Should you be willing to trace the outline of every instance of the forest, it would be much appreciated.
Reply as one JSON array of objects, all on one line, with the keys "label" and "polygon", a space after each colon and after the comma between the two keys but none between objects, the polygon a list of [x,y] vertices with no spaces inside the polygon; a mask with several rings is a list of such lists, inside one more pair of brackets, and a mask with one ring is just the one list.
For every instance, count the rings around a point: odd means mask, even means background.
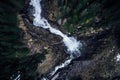
[{"label": "forest", "polygon": [[[32,14],[36,11],[31,11],[34,9],[30,4],[30,0],[5,0],[0,2],[0,62],[0,80],[120,80],[120,60],[118,56],[120,56],[120,1],[118,0],[42,0],[40,4],[41,4],[43,10],[42,14],[54,28],[58,29],[68,36],[75,36],[75,38],[81,42],[83,46],[80,50],[81,52],[81,56],[72,60],[70,64],[69,64],[63,68],[58,69],[55,75],[49,78],[49,73],[58,65],[63,63],[69,55],[67,52],[66,46],[62,43],[62,37],[52,34],[49,30],[33,25],[34,17]],[[53,79],[58,72],[59,76],[57,78]],[[47,77],[47,79],[42,79],[42,77]]]}]

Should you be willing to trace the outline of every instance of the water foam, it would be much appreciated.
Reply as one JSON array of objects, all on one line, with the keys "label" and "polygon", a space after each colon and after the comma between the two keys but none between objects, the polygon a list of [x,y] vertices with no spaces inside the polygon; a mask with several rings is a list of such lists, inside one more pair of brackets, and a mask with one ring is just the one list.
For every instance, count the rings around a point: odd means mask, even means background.
[{"label": "water foam", "polygon": [[63,68],[68,65],[69,65],[69,64],[72,60],[72,58],[69,59],[65,61],[65,62],[60,65],[55,67],[54,72],[53,70],[50,74],[51,76],[55,74],[58,70],[58,69]]},{"label": "water foam", "polygon": [[79,49],[81,45],[80,41],[78,41],[73,37],[69,37],[66,35],[62,33],[62,32],[55,28],[51,27],[51,26],[45,18],[41,16],[42,8],[41,7],[41,3],[40,5],[41,0],[31,0],[30,5],[32,5],[34,8],[34,12],[33,16],[34,16],[33,24],[36,26],[41,27],[45,29],[49,29],[50,32],[57,35],[61,36],[63,38],[63,42],[67,48],[67,50],[71,55],[74,54],[78,56],[80,55],[80,50]]}]

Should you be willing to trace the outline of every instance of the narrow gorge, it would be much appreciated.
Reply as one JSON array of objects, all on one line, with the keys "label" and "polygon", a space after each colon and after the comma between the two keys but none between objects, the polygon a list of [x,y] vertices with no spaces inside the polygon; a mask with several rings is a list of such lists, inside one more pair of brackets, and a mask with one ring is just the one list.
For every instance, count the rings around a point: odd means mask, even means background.
[{"label": "narrow gorge", "polygon": [[120,1],[106,0],[48,0],[17,0],[19,1],[11,0],[0,1],[0,53],[0,61],[1,59],[0,68],[1,72],[0,73],[0,80],[119,80],[120,78],[120,28],[119,26],[120,22],[119,17],[120,19],[120,11],[119,9],[120,5]]}]

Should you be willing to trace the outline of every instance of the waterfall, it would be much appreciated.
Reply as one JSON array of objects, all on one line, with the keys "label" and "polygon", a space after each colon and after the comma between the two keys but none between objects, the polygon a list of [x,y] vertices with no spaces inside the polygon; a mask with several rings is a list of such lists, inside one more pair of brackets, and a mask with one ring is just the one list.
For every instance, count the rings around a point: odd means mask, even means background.
[{"label": "waterfall", "polygon": [[62,64],[55,67],[54,71],[51,72],[50,75],[54,75],[58,69],[62,68],[68,65],[72,60],[72,58],[71,58],[67,60],[63,63]]},{"label": "waterfall", "polygon": [[[80,53],[79,49],[81,45],[80,41],[78,41],[73,37],[68,37],[68,36],[64,34],[60,31],[59,30],[52,27],[51,26],[45,18],[41,16],[42,9],[40,4],[41,0],[31,0],[30,5],[32,5],[34,8],[34,12],[33,16],[34,16],[33,24],[36,26],[41,27],[45,29],[49,29],[50,32],[57,35],[61,36],[63,38],[63,42],[67,48],[67,51],[72,54],[79,55],[80,55]],[[78,54],[75,54],[76,53]]]},{"label": "waterfall", "polygon": [[20,80],[20,74],[14,79],[15,80]]},{"label": "waterfall", "polygon": [[[51,76],[55,74],[57,70],[66,66],[71,62],[74,57],[75,56],[79,57],[81,53],[80,54],[80,50],[79,50],[82,45],[79,40],[78,42],[77,39],[73,37],[69,37],[61,32],[61,31],[55,28],[53,28],[45,18],[41,16],[42,9],[41,4],[40,5],[41,0],[31,0],[30,5],[32,5],[34,9],[33,17],[34,15],[33,25],[37,27],[41,27],[45,29],[47,29],[52,33],[54,34],[62,37],[62,40],[64,44],[67,48],[67,50],[70,55],[69,59],[68,59],[63,63],[60,65],[55,67],[54,72],[53,70],[50,74]],[[43,78],[43,80],[49,80],[44,78]]]}]

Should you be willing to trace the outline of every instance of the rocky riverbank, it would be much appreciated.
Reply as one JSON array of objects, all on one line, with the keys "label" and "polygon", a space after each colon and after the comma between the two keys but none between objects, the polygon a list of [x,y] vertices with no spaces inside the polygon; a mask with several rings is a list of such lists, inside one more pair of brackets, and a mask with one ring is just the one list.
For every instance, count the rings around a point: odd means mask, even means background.
[{"label": "rocky riverbank", "polygon": [[[82,51],[81,49],[82,54],[80,57],[72,61],[72,63],[68,66],[62,70],[61,70],[60,74],[57,79],[60,80],[114,80],[118,78],[119,78],[120,72],[120,61],[116,61],[116,57],[119,52],[120,52],[118,47],[116,43],[116,39],[114,36],[114,32],[113,28],[101,28],[103,27],[97,28],[97,29],[93,27],[87,28],[81,28],[83,27],[79,25],[73,30],[75,30],[73,34],[75,36],[83,43]],[[21,28],[24,30],[24,36],[25,40],[31,51],[30,50],[30,55],[34,55],[36,53],[40,53],[45,55],[47,57],[41,62],[43,63],[38,64],[37,71],[39,73],[39,77],[40,77],[47,74],[48,73],[57,65],[64,61],[68,55],[66,54],[65,47],[62,43],[61,41],[61,37],[52,34],[47,30],[41,29],[43,28],[36,27],[31,24],[33,17],[31,14],[32,13],[31,9],[27,6],[26,8],[25,6],[25,10],[29,10],[22,14],[22,16],[25,24],[26,25]],[[57,1],[58,0],[44,0],[43,2],[42,0],[43,11],[43,16],[48,19],[52,26],[61,30],[66,34],[70,32],[64,32],[65,31],[61,25],[64,25],[62,24],[60,24],[62,19],[58,19],[59,7]],[[29,3],[25,4],[28,5],[28,4]],[[67,17],[66,20],[68,20]],[[64,19],[63,22],[64,23]]]}]

